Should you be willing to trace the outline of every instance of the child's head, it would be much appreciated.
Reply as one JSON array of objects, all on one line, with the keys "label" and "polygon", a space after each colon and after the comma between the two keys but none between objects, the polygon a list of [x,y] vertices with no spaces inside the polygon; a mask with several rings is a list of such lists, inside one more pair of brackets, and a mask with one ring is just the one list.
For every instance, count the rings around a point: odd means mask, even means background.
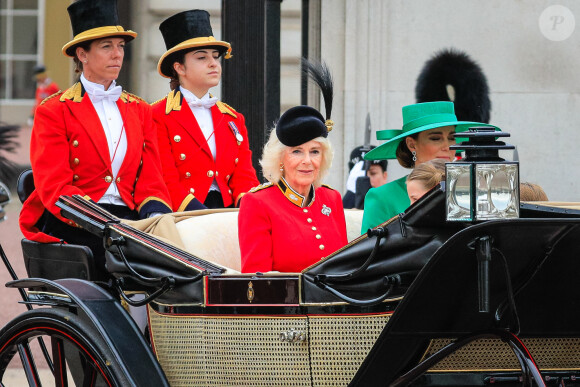
[{"label": "child's head", "polygon": [[548,201],[548,198],[542,187],[536,184],[532,183],[524,182],[520,182],[520,201]]},{"label": "child's head", "polygon": [[415,202],[427,192],[440,183],[445,177],[445,163],[448,161],[441,159],[435,159],[422,163],[416,166],[408,176],[406,181],[407,189],[411,204]]}]

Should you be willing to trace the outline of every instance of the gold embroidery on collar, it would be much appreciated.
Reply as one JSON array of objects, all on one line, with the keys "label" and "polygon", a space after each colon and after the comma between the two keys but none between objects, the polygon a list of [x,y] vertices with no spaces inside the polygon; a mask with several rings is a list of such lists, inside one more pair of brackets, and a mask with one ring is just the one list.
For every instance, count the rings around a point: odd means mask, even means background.
[{"label": "gold embroidery on collar", "polygon": [[64,92],[60,98],[60,101],[63,102],[67,99],[77,103],[81,102],[84,94],[84,90],[83,89],[82,84],[80,81],[76,83],[71,87]]},{"label": "gold embroidery on collar", "polygon": [[180,91],[176,89],[171,92],[167,95],[166,110],[166,115],[170,113],[172,110],[179,111],[181,110],[182,98],[181,93]]},{"label": "gold embroidery on collar", "polygon": [[228,105],[220,101],[218,101],[217,100],[216,105],[222,114],[228,114],[234,118],[237,118],[237,116],[234,112],[235,110]]},{"label": "gold embroidery on collar", "polygon": [[[287,183],[282,176],[279,182],[278,181],[278,186],[281,191],[287,199],[298,207],[302,207],[307,198],[297,192]],[[308,205],[309,208],[314,202],[315,198],[315,192],[311,187],[312,195],[312,199]]]}]

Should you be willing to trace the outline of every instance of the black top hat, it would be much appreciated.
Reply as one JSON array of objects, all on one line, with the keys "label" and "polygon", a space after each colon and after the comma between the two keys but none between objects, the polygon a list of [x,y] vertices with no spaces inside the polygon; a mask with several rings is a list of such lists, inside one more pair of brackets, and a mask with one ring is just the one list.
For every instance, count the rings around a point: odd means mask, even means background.
[{"label": "black top hat", "polygon": [[459,121],[471,121],[489,123],[490,119],[491,104],[489,96],[489,89],[486,77],[480,66],[465,53],[455,49],[444,49],[434,54],[434,56],[426,62],[417,80],[415,91],[417,102],[450,101],[454,102],[455,113]]},{"label": "black top hat", "polygon": [[189,10],[174,15],[165,20],[160,24],[159,28],[164,39],[167,51],[161,57],[158,63],[158,72],[164,77],[171,78],[173,62],[169,56],[174,53],[182,50],[205,47],[214,47],[219,50],[222,55],[226,51],[225,59],[231,58],[231,47],[230,43],[223,41],[219,41],[214,38],[210,22],[210,17],[208,12],[204,10]]},{"label": "black top hat", "polygon": [[123,37],[127,41],[133,40],[138,34],[130,30],[126,30],[119,24],[119,20],[117,8],[117,0],[79,0],[71,4],[67,9],[71,22],[74,37],[72,41],[68,42],[62,49],[63,54],[70,57],[75,57],[75,48],[79,43],[111,36],[116,36]]},{"label": "black top hat", "polygon": [[33,69],[33,74],[35,75],[40,74],[46,72],[46,67],[43,65],[36,65]]},{"label": "black top hat", "polygon": [[304,70],[316,83],[320,88],[324,99],[327,119],[325,119],[319,111],[309,106],[301,105],[289,109],[280,117],[276,126],[276,134],[280,142],[285,145],[291,147],[300,145],[319,137],[327,137],[333,126],[333,122],[330,118],[332,108],[333,92],[333,82],[332,77],[328,68],[324,63],[313,63],[303,58],[302,63]]}]

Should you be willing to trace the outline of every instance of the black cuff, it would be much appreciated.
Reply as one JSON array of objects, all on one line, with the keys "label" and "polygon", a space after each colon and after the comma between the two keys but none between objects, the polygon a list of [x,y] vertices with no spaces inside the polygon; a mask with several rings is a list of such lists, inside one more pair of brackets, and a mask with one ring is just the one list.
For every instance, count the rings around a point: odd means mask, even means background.
[{"label": "black cuff", "polygon": [[152,213],[162,213],[164,214],[172,212],[172,209],[167,206],[167,205],[160,201],[155,200],[151,200],[144,204],[141,208],[139,212],[139,218],[144,219],[148,217]]},{"label": "black cuff", "polygon": [[193,198],[188,204],[185,209],[185,211],[189,211],[206,209],[208,208],[203,204],[196,198]]}]

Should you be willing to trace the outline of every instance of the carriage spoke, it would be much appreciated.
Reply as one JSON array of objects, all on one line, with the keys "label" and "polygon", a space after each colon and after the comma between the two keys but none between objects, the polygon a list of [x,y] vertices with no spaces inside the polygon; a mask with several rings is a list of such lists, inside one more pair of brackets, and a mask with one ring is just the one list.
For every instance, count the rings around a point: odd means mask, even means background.
[{"label": "carriage spoke", "polygon": [[41,384],[36,365],[29,346],[27,342],[26,344],[18,344],[18,350],[29,386],[41,387]]},{"label": "carriage spoke", "polygon": [[67,377],[67,369],[65,357],[64,344],[62,339],[58,337],[51,337],[52,356],[53,360],[54,368],[53,372],[55,380],[55,387],[64,387],[68,386]]}]

